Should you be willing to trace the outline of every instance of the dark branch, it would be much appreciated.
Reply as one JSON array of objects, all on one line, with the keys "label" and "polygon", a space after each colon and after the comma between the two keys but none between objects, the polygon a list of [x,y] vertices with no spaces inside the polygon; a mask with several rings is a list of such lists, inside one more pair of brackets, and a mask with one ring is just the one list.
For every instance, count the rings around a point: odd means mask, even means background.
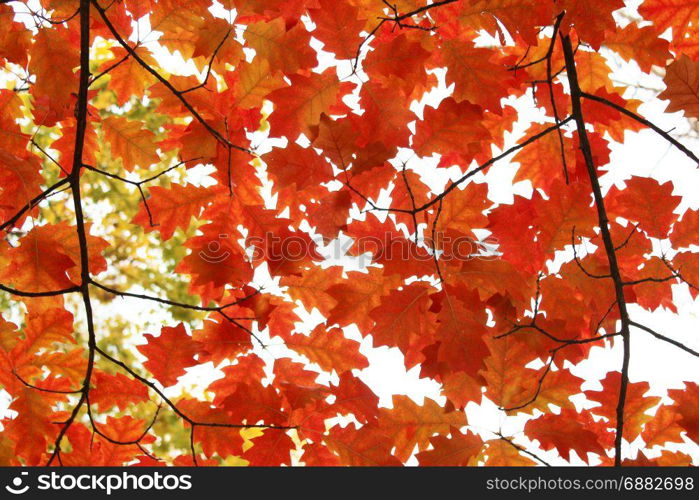
[{"label": "dark branch", "polygon": [[157,419],[162,406],[163,405],[159,404],[153,417],[150,422],[139,436],[138,438],[128,441],[123,441],[112,438],[99,429],[92,414],[90,402],[88,397],[86,403],[88,419],[94,432],[112,444],[121,445],[138,445],[146,436],[156,422]]},{"label": "dark branch", "polygon": [[59,390],[44,388],[34,385],[24,380],[13,368],[12,372],[15,377],[25,386],[31,389],[38,390],[36,391],[58,394],[70,395],[71,394],[78,394],[82,393],[82,389],[78,390],[69,391]]},{"label": "dark branch", "polygon": [[[552,62],[552,58],[555,42],[564,13],[561,13],[557,16],[550,44],[546,56],[546,63],[547,85],[555,122],[558,126],[560,122],[557,106],[553,89]],[[563,136],[560,126],[557,130],[560,151],[566,184],[569,184],[569,177]]]},{"label": "dark branch", "polygon": [[534,330],[552,340],[565,345],[584,344],[595,342],[620,335],[618,332],[601,335],[584,339],[563,339],[555,336],[533,322],[526,325],[517,325],[507,332],[493,337],[495,339],[500,339],[506,337],[523,330],[530,329]]},{"label": "dark branch", "polygon": [[509,438],[506,437],[500,433],[496,433],[499,439],[507,443],[514,448],[523,453],[533,458],[548,467],[551,467],[551,464],[539,457],[535,454],[527,450],[521,446],[515,443]]},{"label": "dark branch", "polygon": [[575,239],[575,225],[572,229],[571,241],[574,258],[575,262],[582,272],[587,276],[594,279],[602,279],[611,278],[611,274],[599,275],[588,272],[582,264],[577,254]]},{"label": "dark branch", "polygon": [[4,230],[9,227],[12,227],[26,212],[31,210],[50,194],[59,188],[69,183],[70,181],[67,177],[54,184],[32,199],[12,217],[0,225],[0,230]]},{"label": "dark branch", "polygon": [[614,284],[617,306],[619,310],[621,322],[621,333],[623,341],[623,358],[621,370],[621,380],[616,413],[615,465],[620,466],[622,462],[622,445],[624,421],[624,412],[628,382],[628,375],[630,356],[630,346],[629,317],[627,310],[623,282],[617,260],[615,248],[609,227],[609,222],[590,143],[587,133],[584,115],[582,109],[582,92],[579,85],[575,60],[575,56],[570,37],[561,34],[561,38],[570,90],[572,105],[572,115],[574,116],[580,141],[580,147],[582,151],[591,185],[595,204],[597,211],[599,226],[609,264],[611,278]]},{"label": "dark branch", "polygon": [[105,291],[118,296],[129,297],[152,301],[168,305],[192,310],[214,312],[221,312],[228,308],[239,304],[255,296],[261,292],[261,290],[257,290],[250,294],[234,301],[220,306],[211,307],[205,306],[198,306],[169,300],[157,297],[142,294],[120,291],[99,283],[93,280],[89,283]]},{"label": "dark branch", "polygon": [[591,94],[585,92],[581,92],[580,95],[587,99],[602,103],[618,111],[652,129],[653,130],[677,148],[696,163],[699,164],[699,158],[694,153],[681,143],[675,139],[669,134],[648,120],[607,99]]},{"label": "dark branch", "polygon": [[499,409],[507,412],[522,409],[534,403],[538,398],[541,392],[543,385],[545,379],[549,373],[554,362],[557,352],[567,345],[562,345],[550,351],[551,353],[549,360],[546,365],[538,381],[536,390],[533,396],[526,402],[522,404],[515,406],[506,408],[501,406]]},{"label": "dark branch", "polygon": [[289,430],[297,427],[260,424],[232,424],[213,422],[200,422],[193,419],[181,411],[158,387],[155,383],[140,375],[127,365],[121,361],[113,357],[97,346],[95,351],[106,359],[120,367],[128,373],[134,378],[155,392],[179,417],[190,425],[227,428],[253,428],[270,429]]},{"label": "dark branch", "polygon": [[204,77],[203,81],[199,84],[192,87],[181,92],[183,94],[202,88],[206,86],[210,77],[211,72],[213,63],[218,53],[226,41],[229,37],[233,29],[229,29],[224,36],[215,49],[210,58],[207,66],[207,70]]},{"label": "dark branch", "polygon": [[50,291],[32,292],[24,291],[11,288],[4,285],[0,284],[0,290],[4,291],[11,294],[18,296],[27,297],[46,297],[62,295],[66,294],[73,293],[80,291],[80,287],[78,286],[71,287],[59,290]]},{"label": "dark branch", "polygon": [[461,184],[478,173],[488,168],[495,163],[523,148],[529,145],[573,120],[573,116],[570,116],[551,126],[528,138],[522,142],[493,157],[474,169],[468,172],[458,179],[451,182],[443,192],[413,210],[384,207],[378,207],[373,202],[350,186],[348,186],[352,191],[356,193],[370,205],[371,210],[405,214],[418,213],[428,209],[438,203]]},{"label": "dark branch", "polygon": [[88,360],[80,397],[69,417],[62,426],[54,443],[54,450],[46,465],[51,465],[54,459],[60,455],[62,439],[76,418],[83,404],[87,400],[94,363],[96,340],[89,286],[90,280],[88,244],[81,199],[80,176],[87,125],[87,119],[89,76],[90,22],[90,0],[80,0],[80,71],[78,97],[75,112],[77,122],[73,160],[73,169],[69,177],[73,197],[77,231],[80,253],[81,275],[80,291],[83,298],[88,334]]},{"label": "dark branch", "polygon": [[201,159],[200,157],[188,160],[184,160],[148,178],[137,181],[130,180],[119,175],[108,172],[87,164],[83,164],[83,168],[113,179],[135,186],[138,190],[145,207],[149,219],[149,223],[152,228],[158,225],[154,223],[152,213],[146,197],[142,187],[144,184],[150,182],[175,169],[184,164]]},{"label": "dark branch", "polygon": [[694,356],[699,357],[699,352],[693,350],[682,343],[665,336],[659,333],[644,325],[631,321],[630,324],[635,327],[645,331],[658,339],[673,345],[685,351]]},{"label": "dark branch", "polygon": [[148,72],[152,75],[170,91],[185,107],[196,120],[200,122],[209,133],[219,142],[227,147],[235,149],[250,154],[254,154],[251,150],[247,148],[233,144],[225,138],[210,124],[204,119],[188,101],[184,96],[184,92],[177,89],[165,78],[138,55],[136,51],[130,46],[118,32],[107,16],[104,8],[102,8],[96,0],[91,0],[91,2],[118,43]]}]

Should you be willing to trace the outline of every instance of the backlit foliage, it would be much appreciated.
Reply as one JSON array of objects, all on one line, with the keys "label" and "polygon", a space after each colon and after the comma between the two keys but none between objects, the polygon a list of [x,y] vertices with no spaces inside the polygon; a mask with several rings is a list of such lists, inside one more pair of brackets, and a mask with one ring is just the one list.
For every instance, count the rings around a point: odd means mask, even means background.
[{"label": "backlit foliage", "polygon": [[[698,440],[699,386],[691,380],[661,397],[647,394],[656,373],[648,366],[646,380],[629,380],[630,343],[661,342],[697,357],[672,331],[655,331],[634,315],[633,310],[677,309],[672,287],[696,298],[699,293],[699,214],[682,206],[672,183],[636,176],[610,188],[599,180],[615,167],[610,150],[631,133],[650,128],[695,166],[697,139],[677,136],[642,118],[642,101],[662,100],[677,122],[691,128],[699,116],[699,1],[646,0],[636,10],[617,0],[225,0],[36,0],[0,2],[0,228],[0,385],[10,397],[0,439],[2,465],[402,465],[534,465],[548,462],[540,455],[593,464],[688,465],[687,443]],[[403,394],[385,406],[362,377],[369,345],[399,349],[406,365],[440,389],[420,403]],[[517,435],[482,432],[468,424],[466,405],[497,404],[503,418],[521,422]],[[662,92],[633,99],[629,84],[610,77],[616,66],[629,63],[665,79]],[[595,388],[575,369],[597,351],[615,346],[622,356]],[[529,194],[516,191],[510,203],[495,203],[487,173],[502,163],[512,172],[497,182],[530,182]],[[340,241],[348,258],[326,259]]]}]

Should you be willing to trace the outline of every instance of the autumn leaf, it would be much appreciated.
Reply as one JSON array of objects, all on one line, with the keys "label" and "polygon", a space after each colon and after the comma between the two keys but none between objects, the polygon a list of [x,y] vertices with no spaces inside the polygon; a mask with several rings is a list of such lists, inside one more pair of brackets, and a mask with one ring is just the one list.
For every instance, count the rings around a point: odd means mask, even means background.
[{"label": "autumn leaf", "polygon": [[403,93],[407,96],[412,96],[414,92],[425,92],[429,78],[425,70],[425,64],[430,54],[423,46],[421,42],[425,39],[418,37],[413,37],[408,33],[402,33],[395,37],[391,37],[376,46],[374,50],[368,54],[362,65],[364,70],[374,80],[386,87],[392,88]]},{"label": "autumn leaf", "polygon": [[683,111],[687,117],[699,118],[699,63],[693,61],[684,54],[667,66],[664,82],[667,88],[657,97],[671,101],[667,109],[670,112],[679,111]]},{"label": "autumn leaf", "polygon": [[113,375],[99,371],[97,371],[92,378],[94,386],[90,394],[90,401],[104,411],[116,407],[123,411],[128,405],[143,402],[149,401],[147,388],[142,384],[120,373]]},{"label": "autumn leaf", "polygon": [[[67,28],[61,26],[53,30],[39,30],[29,52],[30,60],[28,69],[31,74],[36,75],[36,82],[32,87],[32,94],[35,100],[35,116],[38,122],[51,127],[71,114],[71,105],[74,105],[73,89],[76,88],[77,77],[73,70],[78,64],[78,56]],[[60,65],[55,63],[61,61]]]},{"label": "autumn leaf", "polygon": [[43,350],[49,350],[55,343],[64,344],[71,344],[75,343],[73,328],[73,315],[61,308],[37,309],[32,308],[28,312],[24,329],[24,338],[15,344],[11,353],[15,363],[20,366],[24,363],[29,362],[32,356],[39,354]]},{"label": "autumn leaf", "polygon": [[379,400],[370,387],[349,372],[345,372],[339,375],[339,384],[335,387],[331,387],[335,398],[331,408],[341,414],[351,413],[359,421],[364,423],[377,420],[379,413],[378,402]]},{"label": "autumn leaf", "polygon": [[340,329],[334,329],[327,332],[323,327],[317,328],[307,336],[298,334],[292,336],[285,340],[285,344],[295,351],[307,357],[311,362],[316,363],[324,370],[335,371],[339,374],[352,369],[361,369],[368,366],[368,362],[364,356],[359,353],[359,344],[355,341],[346,339]]},{"label": "autumn leaf", "polygon": [[198,359],[200,362],[213,361],[216,365],[225,359],[235,359],[237,355],[246,351],[252,347],[251,336],[243,324],[229,321],[222,316],[211,320],[205,321],[202,329],[193,331],[192,340],[197,344]]},{"label": "autumn leaf", "polygon": [[369,313],[376,323],[371,333],[375,345],[384,345],[398,348],[404,353],[406,366],[411,367],[423,358],[421,351],[433,341],[435,328],[435,315],[430,312],[431,302],[428,287],[415,283],[401,290],[394,290],[382,300],[380,304]]},{"label": "autumn leaf", "polygon": [[325,44],[323,49],[334,53],[338,59],[349,59],[355,56],[360,42],[361,42],[360,33],[365,24],[366,20],[357,6],[349,3],[336,4],[330,0],[319,0],[317,8],[309,9],[309,13],[316,27],[312,35]]},{"label": "autumn leaf", "polygon": [[[397,279],[384,279],[382,271],[372,268],[360,279],[344,283],[334,284],[327,288],[327,294],[335,300],[337,304],[328,312],[328,320],[330,324],[336,323],[343,325],[355,322],[355,314],[359,314],[362,319],[360,323],[364,326],[372,323],[368,315],[374,308],[378,307],[381,301],[381,296],[386,295],[397,285]],[[355,272],[356,276],[361,273]]]},{"label": "autumn leaf", "polygon": [[[39,464],[45,451],[47,443],[54,439],[57,428],[50,422],[55,413],[51,408],[56,402],[66,399],[65,394],[48,393],[35,390],[24,386],[9,406],[9,409],[17,412],[17,417],[11,420],[5,428],[3,433],[12,438],[15,444],[14,449],[14,455],[24,457],[28,464],[35,465]],[[57,379],[53,379],[51,384],[44,383],[43,387],[50,390],[65,390],[65,385],[61,384]]]},{"label": "autumn leaf", "polygon": [[485,444],[485,449],[481,451],[481,455],[485,455],[485,465],[490,466],[514,466],[518,467],[527,466],[533,466],[537,464],[530,458],[523,455],[517,447],[502,439],[487,441]]},{"label": "autumn leaf", "polygon": [[604,449],[598,441],[596,434],[590,427],[591,418],[588,414],[585,421],[575,410],[565,410],[559,415],[548,414],[533,420],[528,421],[525,427],[528,436],[539,441],[541,446],[544,450],[557,449],[563,458],[570,462],[570,451],[574,450],[581,459],[587,461],[587,453],[604,454]]},{"label": "autumn leaf", "polygon": [[162,327],[160,335],[156,337],[150,334],[144,334],[147,344],[138,346],[138,350],[148,359],[143,365],[166,387],[176,384],[179,377],[185,374],[185,368],[195,364],[194,356],[198,347],[196,342],[187,334],[183,322],[174,327]]},{"label": "autumn leaf", "polygon": [[[519,162],[520,166],[515,177],[516,181],[529,180],[534,187],[542,189],[548,193],[555,178],[564,178],[564,159],[566,167],[575,164],[575,157],[574,146],[569,138],[565,137],[559,138],[555,132],[546,135],[527,148],[521,150],[513,157],[513,161]],[[529,137],[541,133],[546,127],[541,124],[534,124],[526,131]],[[560,141],[564,142],[561,150]]]},{"label": "autumn leaf", "polygon": [[[302,69],[308,69],[316,65],[316,56],[314,52],[308,45],[310,34],[304,29],[303,24],[298,24],[287,30],[283,19],[278,17],[268,22],[264,21],[254,22],[247,25],[244,33],[244,37],[248,45],[255,50],[257,55],[267,61],[270,67],[281,70],[287,74],[293,74]],[[291,46],[295,50],[288,50]]]},{"label": "autumn leaf", "polygon": [[699,10],[699,3],[695,0],[646,0],[639,8],[639,13],[646,19],[652,22],[659,34],[668,28],[672,28],[673,34],[673,38],[680,40],[684,37],[685,32],[690,25],[691,20],[696,18],[697,13]]},{"label": "autumn leaf", "polygon": [[699,211],[695,210],[689,210],[684,213],[681,219],[673,225],[673,229],[670,238],[675,247],[687,247],[698,242],[695,230],[694,230],[699,224]]},{"label": "autumn leaf", "polygon": [[[124,49],[120,47],[115,47],[109,50],[113,53],[113,59],[106,62],[98,69],[102,72],[107,71],[110,77],[108,85],[110,89],[114,91],[118,104],[123,105],[135,94],[142,94],[154,81],[154,77],[134,58]],[[153,66],[157,66],[157,62],[147,47],[138,47],[134,50],[142,60]]]},{"label": "autumn leaf", "polygon": [[400,465],[400,461],[391,454],[392,441],[375,427],[369,428],[363,427],[359,430],[351,424],[344,428],[333,427],[324,439],[329,450],[338,456],[338,464],[354,466],[395,466]]},{"label": "autumn leaf", "polygon": [[247,450],[243,453],[243,458],[249,461],[250,465],[259,466],[278,466],[291,464],[291,451],[296,448],[293,440],[284,432],[272,429],[264,431],[263,435],[252,440],[252,447]]},{"label": "autumn leaf", "polygon": [[149,197],[132,221],[144,227],[146,232],[155,230],[159,231],[163,240],[167,240],[171,238],[177,228],[186,229],[189,225],[191,218],[198,216],[204,206],[215,199],[216,195],[215,191],[206,188],[193,186],[184,186],[174,183],[169,189],[157,186],[149,189]]},{"label": "autumn leaf", "polygon": [[[613,35],[607,37],[604,45],[616,52],[627,61],[636,61],[644,72],[650,72],[653,65],[663,67],[670,56],[668,49],[669,45],[667,41],[657,37],[653,28],[649,27],[645,27],[639,28],[635,23],[631,23],[621,30],[617,30]],[[642,8],[646,6],[645,3]]]},{"label": "autumn leaf", "polygon": [[280,73],[274,74],[274,70],[266,59],[256,58],[251,63],[243,62],[239,65],[234,88],[236,102],[237,106],[243,109],[248,109],[260,107],[263,103],[264,98],[271,92],[280,88],[283,86],[283,81]]},{"label": "autumn leaf", "polygon": [[[653,419],[647,412],[659,402],[660,398],[653,396],[645,396],[650,386],[647,382],[629,383],[624,410],[624,436],[627,440],[631,441],[641,434],[643,424]],[[621,383],[621,374],[617,372],[610,372],[601,382],[603,389],[584,392],[590,400],[601,404],[589,410],[594,414],[602,416],[608,419],[610,427],[616,424],[616,396]]]},{"label": "autumn leaf", "polygon": [[699,391],[699,387],[696,383],[690,382],[684,382],[685,390],[673,389],[669,391],[669,396],[675,401],[674,410],[680,415],[677,421],[682,428],[686,430],[689,438],[695,442],[699,434],[697,424],[697,407],[696,403]]},{"label": "autumn leaf", "polygon": [[37,227],[28,233],[20,246],[7,251],[8,266],[0,273],[0,280],[11,283],[18,288],[30,291],[36,291],[50,289],[57,290],[75,285],[67,276],[67,271],[77,264],[72,258],[68,256],[57,242],[50,226],[46,225]]},{"label": "autumn leaf", "polygon": [[433,437],[430,441],[434,449],[421,452],[416,455],[420,465],[427,466],[461,466],[474,465],[475,459],[478,455],[483,445],[482,440],[477,436],[468,432],[464,434],[454,431],[451,437],[437,436]]},{"label": "autumn leaf", "polygon": [[[699,117],[697,0],[645,0],[635,7],[620,0],[395,0],[268,0],[79,2],[75,0],[45,0],[26,10],[20,2],[0,2],[0,298],[0,387],[7,398],[0,439],[0,466],[524,466],[575,461],[604,466],[688,466],[697,461],[691,448],[698,439],[697,385],[674,372],[661,375],[652,359],[644,364],[638,354],[663,344],[663,364],[694,359],[694,346],[673,325],[692,325],[684,299],[699,297],[698,231],[692,177],[697,162],[691,121]],[[659,143],[669,148],[649,179],[644,161]],[[664,91],[632,76],[634,71],[663,74]],[[655,97],[666,103],[666,113],[649,111]]]},{"label": "autumn leaf", "polygon": [[378,423],[383,432],[390,436],[396,449],[396,457],[405,462],[417,445],[419,450],[425,450],[431,437],[436,434],[445,435],[450,432],[450,427],[461,427],[466,425],[466,415],[457,411],[447,412],[433,400],[426,398],[422,406],[418,405],[406,396],[394,396],[392,409],[382,409],[379,416]]},{"label": "autumn leaf", "polygon": [[144,130],[139,122],[116,116],[101,121],[105,139],[110,145],[112,154],[121,159],[125,168],[131,172],[136,166],[146,168],[158,161],[155,142],[153,142],[154,134],[148,130]]},{"label": "autumn leaf", "polygon": [[413,145],[416,152],[422,156],[428,156],[434,153],[442,155],[440,165],[447,166],[455,163],[465,168],[478,150],[481,142],[489,138],[490,134],[480,122],[483,115],[479,107],[467,102],[458,103],[450,98],[441,102],[438,108],[427,108],[423,120],[419,122]]},{"label": "autumn leaf", "polygon": [[322,113],[327,113],[337,107],[341,96],[348,92],[352,86],[347,82],[340,82],[335,74],[327,71],[321,74],[312,74],[308,76],[296,75],[291,78],[291,86],[276,90],[268,95],[269,100],[275,105],[275,110],[269,119],[274,134],[295,137],[300,133],[311,136],[310,127],[318,124]]},{"label": "autumn leaf", "polygon": [[[13,216],[41,192],[40,185],[42,181],[39,164],[35,158],[27,155],[22,157],[0,150],[0,183],[3,199],[0,203],[0,213],[4,222]],[[18,219],[17,224],[22,224],[24,217]]]},{"label": "autumn leaf", "polygon": [[440,63],[448,67],[446,78],[447,84],[455,83],[454,98],[456,102],[467,101],[482,108],[498,112],[501,108],[500,100],[505,96],[512,79],[511,75],[504,66],[492,62],[493,52],[484,48],[470,47],[468,42],[461,40],[450,40],[442,43],[441,51],[437,52]]},{"label": "autumn leaf", "polygon": [[[2,37],[0,52],[0,58],[5,59],[10,62],[25,66],[27,62],[28,51],[32,41],[31,32],[21,22],[11,21],[6,24],[6,28],[0,36]],[[11,11],[10,5],[2,5],[2,15],[8,15]]]},{"label": "autumn leaf", "polygon": [[[677,217],[673,212],[679,202],[679,197],[672,195],[675,187],[670,183],[660,184],[651,178],[634,177],[627,181],[627,188],[623,191],[615,189],[609,194],[610,200],[610,210],[612,214],[617,215],[638,223],[640,228],[647,232],[649,236],[663,238],[667,235],[670,226]],[[663,200],[662,204],[653,200]]]},{"label": "autumn leaf", "polygon": [[647,423],[641,435],[647,447],[652,447],[658,445],[662,446],[669,442],[682,442],[681,434],[683,429],[677,422],[682,418],[672,406],[661,406],[657,411],[654,419]]}]

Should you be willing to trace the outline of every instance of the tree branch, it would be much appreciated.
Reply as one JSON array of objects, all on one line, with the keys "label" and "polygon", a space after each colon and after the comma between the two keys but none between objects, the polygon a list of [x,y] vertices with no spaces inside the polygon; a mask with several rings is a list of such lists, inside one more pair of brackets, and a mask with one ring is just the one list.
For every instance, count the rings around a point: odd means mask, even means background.
[{"label": "tree branch", "polygon": [[631,321],[630,324],[635,327],[645,331],[658,339],[673,345],[685,351],[694,356],[699,357],[699,352],[693,350],[682,343],[658,333],[650,328],[644,325]]},{"label": "tree branch", "polygon": [[496,433],[500,440],[502,440],[519,451],[528,455],[538,461],[542,464],[548,467],[551,467],[551,464],[539,457],[535,454],[527,450],[523,447],[515,443],[509,438],[506,437],[500,433]]},{"label": "tree branch", "polygon": [[80,176],[87,123],[88,91],[90,74],[89,70],[90,28],[90,0],[80,0],[80,71],[78,97],[76,108],[76,130],[73,160],[73,169],[69,177],[73,196],[80,253],[81,276],[80,291],[83,298],[88,332],[88,360],[80,397],[70,415],[61,428],[54,444],[54,450],[46,465],[50,465],[60,453],[62,439],[74,421],[83,404],[87,400],[94,363],[96,341],[89,287],[90,279],[88,245],[81,199]]},{"label": "tree branch", "polygon": [[270,429],[287,430],[297,428],[293,426],[284,426],[260,424],[232,424],[212,422],[200,422],[193,419],[181,411],[158,387],[155,383],[140,375],[127,365],[121,361],[113,357],[97,346],[95,351],[106,359],[122,368],[134,378],[158,394],[163,401],[183,420],[191,425],[212,427],[231,428],[253,428]]},{"label": "tree branch", "polygon": [[261,290],[257,290],[250,294],[234,301],[220,306],[211,307],[207,306],[197,306],[143,294],[128,292],[123,292],[112,288],[92,280],[91,279],[90,284],[114,295],[136,298],[160,303],[172,306],[199,311],[216,312],[220,312],[226,309],[239,304],[255,296],[261,292]]},{"label": "tree branch", "polygon": [[694,153],[681,143],[675,139],[668,133],[648,120],[640,116],[613,102],[601,97],[581,91],[580,94],[581,97],[601,103],[612,108],[652,129],[653,130],[677,148],[696,163],[699,164],[699,158]]},{"label": "tree branch", "polygon": [[229,148],[232,148],[250,154],[254,154],[252,150],[234,144],[229,141],[200,115],[184,96],[184,92],[177,89],[165,78],[140,57],[136,52],[124,39],[118,32],[107,16],[104,8],[102,8],[96,0],[90,0],[101,17],[105,24],[116,40],[142,67],[164,85],[176,98],[180,100],[185,107],[196,120],[200,122],[211,135],[219,142]]},{"label": "tree branch", "polygon": [[621,453],[624,423],[624,411],[629,380],[628,375],[630,356],[630,335],[629,326],[630,322],[625,299],[623,282],[617,260],[616,252],[609,228],[609,223],[604,200],[595,166],[590,142],[587,133],[585,121],[582,109],[582,92],[579,85],[574,53],[570,37],[561,34],[561,38],[571,95],[572,107],[572,114],[575,120],[581,147],[591,185],[598,217],[598,221],[609,265],[611,277],[614,284],[616,303],[620,313],[621,327],[621,333],[623,344],[623,358],[621,370],[621,380],[616,413],[615,466],[620,466],[622,461]]},{"label": "tree branch", "polygon": [[386,207],[378,207],[370,200],[351,186],[347,185],[351,190],[357,194],[369,204],[372,210],[393,213],[400,213],[409,214],[418,213],[428,209],[438,203],[461,184],[478,173],[488,168],[495,163],[503,159],[521,149],[531,144],[573,120],[572,114],[558,123],[550,126],[520,143],[491,158],[476,168],[468,172],[458,179],[451,182],[445,190],[420,206],[413,209],[401,209]]},{"label": "tree branch", "polygon": [[12,217],[0,225],[0,230],[4,230],[7,228],[11,227],[21,218],[23,214],[32,209],[50,194],[59,188],[69,183],[71,179],[65,178],[54,184],[32,199]]},{"label": "tree branch", "polygon": [[12,371],[13,375],[25,386],[31,389],[37,390],[37,391],[50,393],[57,394],[62,394],[67,395],[74,394],[78,394],[82,393],[82,389],[78,390],[71,391],[65,390],[57,390],[45,388],[40,387],[32,384],[23,379],[13,368]]},{"label": "tree branch", "polygon": [[80,287],[78,286],[71,287],[59,290],[50,291],[32,292],[24,291],[11,288],[4,285],[0,284],[0,290],[1,290],[14,295],[24,297],[33,297],[31,298],[56,296],[80,291]]},{"label": "tree branch", "polygon": [[135,186],[138,190],[145,207],[149,220],[150,226],[154,227],[158,225],[154,223],[151,211],[142,187],[143,184],[150,182],[175,169],[184,164],[201,159],[200,157],[192,159],[180,161],[180,162],[148,178],[137,181],[130,180],[119,175],[108,172],[87,164],[83,164],[83,167],[98,174]]}]

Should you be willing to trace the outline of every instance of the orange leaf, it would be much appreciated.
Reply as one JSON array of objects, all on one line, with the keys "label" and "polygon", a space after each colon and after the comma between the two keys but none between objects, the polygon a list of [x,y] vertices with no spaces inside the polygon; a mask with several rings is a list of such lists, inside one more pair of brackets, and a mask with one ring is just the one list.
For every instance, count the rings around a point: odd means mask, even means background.
[{"label": "orange leaf", "polygon": [[170,239],[177,228],[187,229],[192,217],[198,217],[203,207],[215,199],[217,195],[216,191],[210,188],[172,184],[170,188],[156,186],[149,188],[149,196],[147,203],[151,213],[153,225],[151,225],[146,207],[143,205],[132,221],[137,224],[142,225],[147,233],[156,230],[160,232],[163,241]]},{"label": "orange leaf", "polygon": [[650,72],[653,65],[661,67],[664,67],[667,60],[671,57],[668,49],[669,45],[667,41],[658,37],[656,31],[650,27],[645,27],[639,28],[636,24],[632,22],[623,29],[617,31],[606,37],[604,45],[618,53],[626,61],[636,61],[644,72]]},{"label": "orange leaf", "polygon": [[490,134],[480,122],[483,117],[482,111],[479,107],[467,102],[458,103],[451,98],[447,98],[436,108],[426,107],[423,120],[418,122],[417,129],[413,142],[416,153],[422,156],[428,156],[434,153],[442,155],[439,166],[447,166],[458,163],[464,170],[475,155],[480,149],[481,142],[490,138]]},{"label": "orange leaf", "polygon": [[396,449],[396,457],[404,462],[409,458],[416,446],[421,451],[427,448],[431,437],[436,434],[445,435],[449,433],[452,426],[458,428],[466,425],[466,415],[457,411],[449,412],[429,398],[425,398],[423,405],[419,406],[406,396],[393,396],[393,409],[380,409],[378,424],[382,431],[390,436]]},{"label": "orange leaf", "polygon": [[693,61],[690,58],[683,54],[667,67],[664,81],[667,87],[658,97],[670,101],[667,111],[671,112],[680,111],[684,111],[686,117],[699,118],[699,62]]},{"label": "orange leaf", "polygon": [[144,334],[147,344],[136,347],[148,360],[143,365],[166,387],[175,385],[178,378],[186,373],[185,368],[196,364],[194,357],[199,345],[187,334],[183,322],[174,327],[162,327],[160,335],[156,337],[150,334]]},{"label": "orange leaf", "polygon": [[324,50],[333,52],[338,59],[349,59],[355,57],[361,40],[360,33],[366,22],[361,10],[350,3],[339,3],[332,0],[319,0],[319,8],[309,9],[310,17],[316,25],[313,36],[324,43]]},{"label": "orange leaf", "polygon": [[130,404],[134,404],[148,401],[148,392],[145,385],[120,373],[113,375],[98,370],[94,372],[91,382],[93,385],[90,392],[90,402],[99,406],[101,410],[108,410],[115,407],[122,411]]},{"label": "orange leaf", "polygon": [[464,434],[453,431],[451,437],[437,436],[433,437],[430,441],[433,447],[431,450],[418,453],[417,458],[421,466],[462,466],[475,465],[475,460],[483,446],[483,441],[477,436],[468,432]]},{"label": "orange leaf", "polygon": [[613,188],[609,194],[609,208],[610,214],[623,217],[628,220],[639,223],[639,227],[652,237],[665,238],[677,216],[673,212],[681,200],[680,196],[673,196],[674,187],[672,183],[659,184],[655,179],[639,177],[633,177],[626,182],[627,186],[624,190]]},{"label": "orange leaf", "polygon": [[485,456],[485,466],[512,466],[517,467],[538,465],[537,463],[525,456],[514,446],[503,439],[493,440],[485,442],[485,448],[482,452]]},{"label": "orange leaf", "polygon": [[543,450],[557,449],[565,460],[570,461],[570,451],[574,450],[582,460],[587,461],[587,453],[595,453],[599,455],[604,455],[604,449],[599,442],[596,434],[591,430],[589,424],[592,420],[589,414],[580,414],[573,410],[565,410],[558,415],[546,414],[536,419],[528,421],[525,426],[525,432],[529,438],[538,440]]},{"label": "orange leaf", "polygon": [[[645,396],[649,388],[648,382],[628,383],[624,414],[624,438],[631,442],[640,435],[644,424],[653,418],[646,412],[662,399],[654,396],[650,397]],[[616,413],[621,377],[620,372],[609,372],[605,378],[601,381],[602,389],[598,391],[585,391],[587,398],[602,405],[590,409],[591,413],[608,418],[607,428],[616,426]]]},{"label": "orange leaf", "polygon": [[152,132],[142,128],[142,123],[117,116],[110,116],[102,121],[102,127],[105,139],[110,145],[112,155],[121,159],[126,170],[131,171],[137,166],[146,168],[160,160],[156,152],[155,136]]},{"label": "orange leaf", "polygon": [[639,8],[639,13],[647,20],[652,21],[658,33],[662,33],[668,28],[672,28],[673,39],[677,40],[681,40],[692,22],[696,23],[697,16],[699,15],[699,1],[695,0],[645,0]]},{"label": "orange leaf", "polygon": [[326,330],[322,325],[317,327],[307,336],[299,334],[293,335],[285,340],[285,345],[295,351],[307,357],[311,362],[316,363],[325,371],[335,371],[339,374],[354,369],[361,369],[368,366],[368,361],[359,351],[359,344],[355,341],[345,338],[340,328]]},{"label": "orange leaf", "polygon": [[275,109],[269,119],[274,136],[285,136],[295,140],[301,132],[311,137],[310,127],[319,124],[322,113],[327,113],[336,107],[342,96],[350,91],[352,86],[349,82],[340,82],[332,69],[320,74],[313,73],[309,76],[295,75],[290,76],[291,86],[276,90],[268,95],[268,99],[275,105]]}]

